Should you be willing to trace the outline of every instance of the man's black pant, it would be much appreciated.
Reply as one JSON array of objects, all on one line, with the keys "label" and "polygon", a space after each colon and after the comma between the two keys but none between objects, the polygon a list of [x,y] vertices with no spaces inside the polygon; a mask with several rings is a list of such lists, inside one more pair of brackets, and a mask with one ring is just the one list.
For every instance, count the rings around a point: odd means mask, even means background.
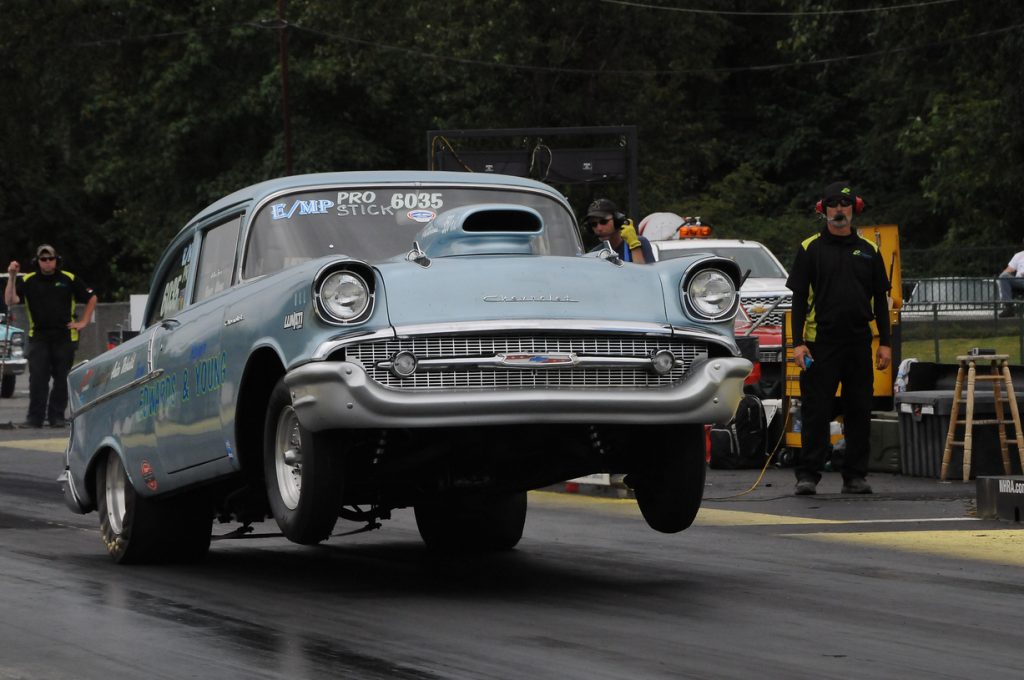
[{"label": "man's black pant", "polygon": [[807,343],[813,358],[813,364],[800,376],[802,427],[801,438],[802,444],[795,471],[798,479],[820,480],[820,471],[830,444],[829,424],[832,418],[837,387],[842,384],[841,400],[846,450],[842,465],[843,480],[866,476],[870,444],[871,409],[873,397],[873,365],[870,341],[864,340],[847,344]]},{"label": "man's black pant", "polygon": [[[29,343],[28,359],[29,373],[29,404],[27,421],[40,426],[45,419],[52,423],[64,420],[68,399],[67,376],[72,366],[77,344],[69,339],[50,339],[33,337]],[[50,386],[51,377],[53,382],[52,390]]]}]

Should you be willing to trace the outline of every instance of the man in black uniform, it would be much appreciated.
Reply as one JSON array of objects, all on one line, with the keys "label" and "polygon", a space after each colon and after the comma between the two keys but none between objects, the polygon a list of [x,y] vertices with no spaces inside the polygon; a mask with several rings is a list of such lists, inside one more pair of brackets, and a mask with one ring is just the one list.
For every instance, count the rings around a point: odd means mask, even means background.
[{"label": "man in black uniform", "polygon": [[[16,261],[11,262],[8,269],[9,276],[5,291],[5,301],[10,306],[24,301],[29,322],[29,352],[28,357],[30,398],[27,418],[22,427],[40,428],[45,417],[52,427],[64,427],[68,396],[67,377],[72,365],[80,331],[91,319],[97,300],[94,292],[72,273],[58,269],[58,256],[53,246],[43,244],[38,247],[35,261],[38,269],[19,279],[20,264]],[[75,317],[76,302],[86,304],[81,320]]]},{"label": "man in black uniform", "polygon": [[786,285],[793,291],[792,315],[794,359],[801,368],[802,444],[796,467],[796,495],[814,495],[829,442],[829,428],[837,386],[842,383],[842,406],[846,452],[842,463],[843,493],[864,494],[872,492],[866,481],[873,388],[871,345],[873,334],[870,322],[876,322],[880,342],[873,364],[882,371],[891,363],[891,345],[887,296],[890,286],[878,245],[858,235],[852,228],[853,215],[862,211],[863,203],[846,182],[835,182],[826,187],[818,210],[826,222],[824,229],[801,243]]}]

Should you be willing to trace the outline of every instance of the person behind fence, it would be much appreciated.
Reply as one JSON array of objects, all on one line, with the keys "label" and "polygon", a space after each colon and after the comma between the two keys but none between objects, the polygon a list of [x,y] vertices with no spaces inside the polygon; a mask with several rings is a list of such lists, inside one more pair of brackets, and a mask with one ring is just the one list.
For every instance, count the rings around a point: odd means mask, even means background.
[{"label": "person behind fence", "polygon": [[[817,209],[825,224],[819,232],[801,243],[786,285],[793,292],[792,309],[794,360],[800,368],[802,443],[796,462],[796,495],[815,495],[830,440],[830,424],[837,387],[842,384],[841,403],[847,449],[841,466],[843,494],[865,494],[873,492],[866,480],[868,461],[874,375],[871,364],[883,371],[891,363],[891,344],[887,296],[890,286],[878,245],[854,232],[852,218],[863,209],[863,200],[853,192],[848,182],[837,182],[827,185]],[[872,321],[876,322],[880,344],[872,363]]]},{"label": "person behind fence", "polygon": [[[79,339],[79,331],[90,322],[98,299],[92,289],[73,273],[59,269],[60,260],[54,248],[46,243],[38,247],[33,261],[35,269],[19,279],[20,265],[17,261],[10,262],[8,269],[9,276],[5,290],[5,300],[8,306],[24,302],[29,323],[29,403],[27,419],[20,427],[41,428],[45,418],[52,427],[64,427],[68,395],[67,376],[72,366]],[[85,303],[85,308],[80,319],[75,316],[76,303]]]},{"label": "person behind fence", "polygon": [[1013,316],[1015,312],[1013,301],[1014,291],[1024,292],[1024,251],[1020,251],[1013,256],[1004,270],[999,275],[998,280],[1000,301],[1004,304],[998,316],[1004,318]]},{"label": "person behind fence", "polygon": [[609,243],[624,261],[641,264],[654,262],[653,250],[647,238],[638,235],[632,224],[610,199],[597,199],[590,204],[583,222],[601,242],[594,250],[603,248],[605,242]]}]

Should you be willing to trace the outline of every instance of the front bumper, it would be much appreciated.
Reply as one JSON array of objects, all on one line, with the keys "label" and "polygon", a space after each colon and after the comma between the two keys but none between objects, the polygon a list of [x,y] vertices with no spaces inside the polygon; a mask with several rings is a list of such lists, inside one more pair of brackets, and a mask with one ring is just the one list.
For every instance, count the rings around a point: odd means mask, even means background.
[{"label": "front bumper", "polygon": [[27,369],[27,360],[24,358],[18,358],[14,359],[7,359],[2,361],[2,375],[21,375],[25,373]]},{"label": "front bumper", "polygon": [[611,419],[620,424],[666,424],[727,422],[732,416],[743,393],[743,382],[753,366],[749,360],[736,357],[699,359],[693,363],[684,379],[672,386],[651,389],[603,388],[544,388],[468,390],[408,391],[385,388],[371,380],[361,365],[347,361],[311,362],[290,371],[284,379],[292,394],[293,406],[303,427],[315,431],[341,428],[448,427],[542,423],[589,423]]},{"label": "front bumper", "polygon": [[60,486],[66,507],[76,514],[85,514],[94,509],[86,504],[78,492],[72,475],[70,469],[66,468],[56,480]]},{"label": "front bumper", "polygon": [[[65,504],[68,509],[77,514],[85,514],[96,508],[84,496],[76,482],[76,478],[72,471],[71,464],[71,450],[72,444],[75,440],[75,421],[71,420],[71,430],[64,456],[65,468],[56,480],[60,486]],[[78,478],[82,484],[84,488],[84,479]]]}]

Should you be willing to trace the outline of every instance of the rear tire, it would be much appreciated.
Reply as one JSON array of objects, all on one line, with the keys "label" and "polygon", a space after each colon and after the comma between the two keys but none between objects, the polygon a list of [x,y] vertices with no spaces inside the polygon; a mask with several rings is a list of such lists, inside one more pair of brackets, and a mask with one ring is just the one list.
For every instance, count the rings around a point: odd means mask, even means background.
[{"label": "rear tire", "polygon": [[451,552],[483,552],[509,550],[515,547],[522,537],[527,510],[527,494],[525,491],[495,495],[452,496],[415,505],[415,518],[421,536],[428,549]]},{"label": "rear tire", "polygon": [[638,505],[645,520],[652,529],[664,533],[676,533],[690,527],[701,505],[706,475],[705,451],[703,427],[699,425],[686,425],[678,428],[667,428],[666,432],[673,435],[665,438],[661,446],[652,449],[650,457],[645,463],[643,469],[631,475],[628,481],[634,489]]},{"label": "rear tire", "polygon": [[11,398],[14,394],[16,383],[16,376],[12,374],[2,375],[0,382],[0,398]]},{"label": "rear tire", "polygon": [[156,500],[139,496],[128,478],[120,457],[111,450],[98,468],[96,478],[96,495],[102,539],[112,559],[120,564],[199,561],[208,553],[212,530],[213,513],[207,505],[190,496],[167,500]]},{"label": "rear tire", "polygon": [[285,537],[296,543],[309,545],[318,543],[330,537],[342,507],[343,471],[339,442],[335,433],[313,433],[302,427],[292,406],[290,392],[282,380],[278,381],[269,400],[264,432],[264,472],[268,499],[273,516]]}]

